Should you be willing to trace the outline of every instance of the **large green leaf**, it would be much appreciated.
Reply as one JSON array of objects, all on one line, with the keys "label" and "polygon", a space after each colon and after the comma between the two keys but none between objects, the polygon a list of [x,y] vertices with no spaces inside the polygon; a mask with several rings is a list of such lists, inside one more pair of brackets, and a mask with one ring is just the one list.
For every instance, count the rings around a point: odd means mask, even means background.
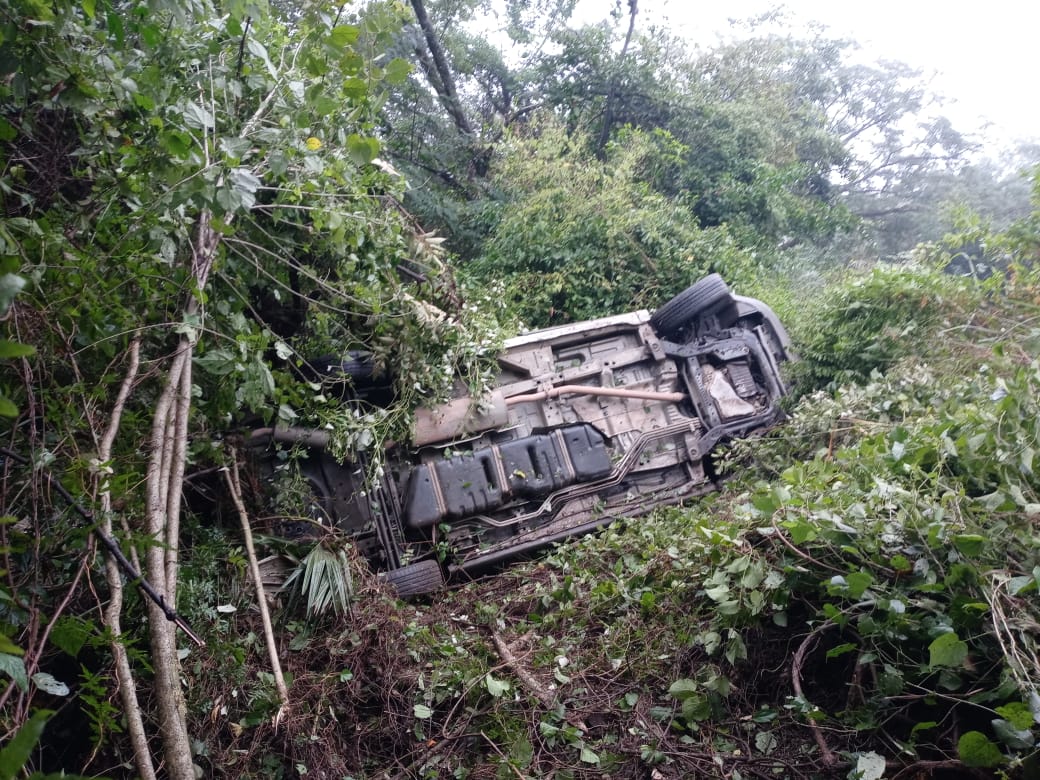
[{"label": "large green leaf", "polygon": [[[21,657],[7,652],[0,652],[0,672],[10,677],[19,688],[24,691],[28,689],[28,678],[24,663]],[[19,650],[15,646],[14,649]]]},{"label": "large green leaf", "polygon": [[1006,758],[995,743],[979,731],[968,731],[960,737],[957,747],[960,759],[969,767],[984,768],[993,768],[1006,762]]},{"label": "large green leaf", "polygon": [[959,639],[956,633],[950,632],[941,635],[929,645],[929,665],[934,668],[939,667],[960,667],[966,659],[968,652],[968,645]]},{"label": "large green leaf", "polygon": [[0,752],[0,780],[13,780],[21,774],[40,738],[47,722],[53,713],[48,710],[37,710],[22,726],[11,740]]}]

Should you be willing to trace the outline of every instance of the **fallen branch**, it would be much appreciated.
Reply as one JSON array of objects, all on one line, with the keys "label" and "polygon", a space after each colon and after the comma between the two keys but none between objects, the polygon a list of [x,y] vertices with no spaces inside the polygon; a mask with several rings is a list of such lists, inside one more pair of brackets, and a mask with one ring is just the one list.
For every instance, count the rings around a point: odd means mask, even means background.
[{"label": "fallen branch", "polygon": [[527,690],[547,709],[552,709],[555,705],[555,699],[525,667],[516,659],[509,646],[497,632],[491,631],[491,637],[496,649],[506,667],[510,669]]},{"label": "fallen branch", "polygon": [[273,720],[273,726],[277,729],[289,708],[289,694],[280,663],[270,615],[267,604],[263,581],[255,551],[250,521],[243,501],[239,473],[238,462],[233,451],[230,451],[231,468],[224,467],[223,472],[241,522],[247,557],[256,592],[257,602],[261,617],[266,644],[280,701],[280,707]]},{"label": "fallen branch", "polygon": [[[497,632],[491,631],[491,637],[496,649],[505,666],[513,673],[527,691],[532,695],[548,710],[554,709],[556,705],[556,699],[515,656],[510,647]],[[587,733],[590,729],[582,719],[569,715],[566,720],[573,726]]]}]

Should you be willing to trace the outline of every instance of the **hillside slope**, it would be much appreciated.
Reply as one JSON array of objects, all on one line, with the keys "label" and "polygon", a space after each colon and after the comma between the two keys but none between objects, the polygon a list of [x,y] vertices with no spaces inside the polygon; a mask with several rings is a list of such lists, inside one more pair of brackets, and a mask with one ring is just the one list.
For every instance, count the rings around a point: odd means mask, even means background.
[{"label": "hillside slope", "polygon": [[[285,660],[293,675],[291,712],[277,731],[268,724],[277,702],[246,676],[239,699],[218,698],[227,683],[218,666],[203,661],[191,708],[228,724],[206,750],[213,775],[238,776],[288,766],[317,777],[878,778],[1037,776],[1040,601],[1040,479],[1037,475],[1040,323],[1037,307],[953,284],[917,306],[928,317],[878,316],[877,334],[899,321],[918,338],[903,338],[864,380],[800,398],[787,421],[764,439],[742,442],[722,457],[730,479],[717,494],[687,506],[613,526],[541,558],[419,604],[398,603],[377,584],[360,587],[349,621],[281,622]],[[888,293],[931,278],[898,271],[877,273],[842,295],[865,306],[880,284]],[[237,645],[245,625],[228,623],[226,640]]]}]

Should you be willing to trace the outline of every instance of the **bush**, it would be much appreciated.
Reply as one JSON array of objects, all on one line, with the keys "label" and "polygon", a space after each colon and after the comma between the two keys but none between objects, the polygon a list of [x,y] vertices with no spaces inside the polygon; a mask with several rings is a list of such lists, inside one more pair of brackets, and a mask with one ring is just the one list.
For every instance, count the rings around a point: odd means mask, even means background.
[{"label": "bush", "polygon": [[828,289],[818,301],[807,307],[805,317],[791,324],[803,363],[796,368],[797,384],[802,392],[852,381],[866,380],[874,371],[884,371],[902,358],[928,348],[937,328],[952,315],[972,309],[980,297],[979,288],[932,270],[915,267],[878,266],[865,276],[858,276]]}]

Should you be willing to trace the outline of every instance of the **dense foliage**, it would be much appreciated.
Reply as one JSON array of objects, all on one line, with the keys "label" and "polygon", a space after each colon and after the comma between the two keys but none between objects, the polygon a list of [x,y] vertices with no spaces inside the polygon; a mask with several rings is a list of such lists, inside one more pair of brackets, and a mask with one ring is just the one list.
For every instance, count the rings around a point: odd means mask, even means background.
[{"label": "dense foliage", "polygon": [[691,281],[710,272],[720,272],[737,285],[751,283],[755,261],[752,250],[743,249],[726,227],[699,228],[695,216],[683,204],[652,190],[645,180],[648,171],[665,169],[680,149],[666,134],[649,135],[638,131],[624,133],[606,149],[603,161],[588,151],[585,136],[566,133],[549,120],[545,125],[503,143],[505,151],[492,179],[505,194],[485,207],[480,217],[489,228],[482,255],[463,267],[467,277],[499,279],[505,283],[517,313],[530,325],[543,326],[567,320],[575,321],[639,307],[656,307]]},{"label": "dense foliage", "polygon": [[[41,768],[88,767],[103,750],[105,764],[129,761],[111,735],[126,727],[115,716],[106,647],[115,655],[121,695],[133,695],[129,674],[156,674],[144,707],[170,705],[172,714],[157,715],[163,735],[180,710],[177,642],[161,611],[150,614],[151,658],[143,657],[136,628],[120,637],[121,594],[99,610],[85,585],[94,578],[93,516],[77,521],[72,501],[96,511],[103,540],[117,533],[125,553],[171,604],[176,604],[178,567],[192,568],[192,551],[178,558],[179,520],[184,475],[224,461],[224,438],[250,422],[309,420],[329,428],[339,451],[361,449],[406,431],[416,398],[440,392],[460,375],[479,384],[484,356],[495,343],[488,316],[462,302],[434,238],[412,226],[398,203],[401,180],[380,167],[373,118],[388,89],[408,74],[406,61],[382,57],[402,23],[400,7],[371,3],[360,18],[314,5],[283,22],[260,6],[163,5],[137,8],[8,2],[1,9],[0,133],[4,166],[1,231],[7,332],[4,383],[5,441],[2,542],[6,557],[2,618],[14,643],[5,644],[4,733],[13,733],[46,701],[56,705],[74,689],[84,694],[51,726]],[[395,402],[378,408],[340,406],[304,358],[327,354],[338,359],[359,348],[371,352],[375,366],[395,365]],[[148,775],[145,736],[137,733],[137,772]],[[128,594],[126,625],[139,624],[142,603]],[[191,757],[183,747],[166,746],[166,761],[188,761],[189,772]],[[118,569],[107,570],[108,586],[121,592]],[[64,740],[92,723],[90,740]],[[71,495],[65,500],[52,487],[60,482]]]},{"label": "dense foliage", "polygon": [[[69,773],[114,777],[491,777],[660,776],[909,777],[940,770],[1035,776],[1040,700],[1037,680],[1040,342],[1040,183],[982,163],[962,169],[966,141],[935,113],[916,76],[897,64],[852,65],[850,42],[765,34],[702,52],[638,26],[637,3],[617,3],[610,23],[572,27],[572,0],[508,0],[502,19],[522,58],[507,57],[466,20],[489,5],[475,0],[346,4],[0,1],[0,778]],[[407,438],[413,410],[458,383],[486,383],[504,322],[536,326],[655,306],[709,271],[773,304],[797,340],[791,418],[771,436],[731,448],[717,468],[732,477],[718,496],[561,547],[543,560],[414,606],[396,602],[336,533],[304,546],[269,536],[270,518],[254,518],[259,550],[298,564],[273,604],[276,630],[268,641],[249,580],[253,538],[236,524],[264,506],[241,504],[236,445],[271,423],[328,429],[333,451],[378,471],[384,442]],[[349,379],[321,367],[360,358],[379,379],[380,398],[342,398]],[[274,501],[283,515],[306,513],[290,467]],[[947,233],[897,266],[873,260]],[[141,572],[166,601],[156,605],[134,588]],[[206,643],[199,647],[165,618],[169,609]],[[952,262],[982,284],[940,272]]]}]

